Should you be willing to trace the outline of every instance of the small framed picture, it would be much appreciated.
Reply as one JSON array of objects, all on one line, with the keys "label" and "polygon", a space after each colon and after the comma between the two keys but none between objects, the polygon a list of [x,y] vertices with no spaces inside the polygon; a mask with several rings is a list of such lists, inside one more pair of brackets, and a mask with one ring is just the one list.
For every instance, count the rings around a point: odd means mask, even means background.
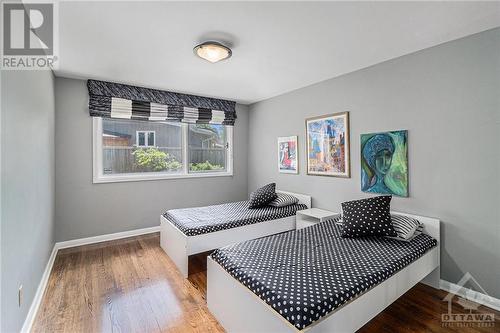
[{"label": "small framed picture", "polygon": [[287,137],[278,137],[278,168],[280,173],[287,173],[298,174],[298,149],[297,145],[298,137],[296,136],[291,136]]},{"label": "small framed picture", "polygon": [[306,119],[306,129],[307,171],[307,175],[315,175],[341,177],[350,178],[350,162],[349,139],[349,112],[342,112],[333,114]]}]

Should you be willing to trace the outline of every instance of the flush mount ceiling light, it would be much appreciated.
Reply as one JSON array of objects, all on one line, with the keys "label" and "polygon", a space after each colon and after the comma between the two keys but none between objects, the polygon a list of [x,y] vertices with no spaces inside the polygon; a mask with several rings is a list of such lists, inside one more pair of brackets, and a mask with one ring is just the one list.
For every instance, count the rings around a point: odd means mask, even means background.
[{"label": "flush mount ceiling light", "polygon": [[194,53],[201,58],[213,63],[219,62],[219,61],[227,59],[231,57],[232,53],[231,49],[225,46],[218,42],[212,41],[208,41],[194,47]]}]

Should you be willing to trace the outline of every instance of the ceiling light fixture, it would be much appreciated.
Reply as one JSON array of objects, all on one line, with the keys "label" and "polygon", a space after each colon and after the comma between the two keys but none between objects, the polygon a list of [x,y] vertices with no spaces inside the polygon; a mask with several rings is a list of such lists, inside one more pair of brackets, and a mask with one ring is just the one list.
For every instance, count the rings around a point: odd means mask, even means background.
[{"label": "ceiling light fixture", "polygon": [[227,59],[231,57],[232,53],[231,49],[225,46],[218,42],[212,41],[208,41],[194,47],[193,51],[197,56],[210,62],[215,63]]}]

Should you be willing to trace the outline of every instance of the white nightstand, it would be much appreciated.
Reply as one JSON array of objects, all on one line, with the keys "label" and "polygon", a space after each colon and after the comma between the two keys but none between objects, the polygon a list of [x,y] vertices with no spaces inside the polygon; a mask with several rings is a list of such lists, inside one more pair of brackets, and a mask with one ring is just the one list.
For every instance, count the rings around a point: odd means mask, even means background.
[{"label": "white nightstand", "polygon": [[296,212],[296,230],[311,226],[324,221],[335,217],[341,214],[339,213],[333,212],[317,208],[311,208],[309,209],[301,210]]}]

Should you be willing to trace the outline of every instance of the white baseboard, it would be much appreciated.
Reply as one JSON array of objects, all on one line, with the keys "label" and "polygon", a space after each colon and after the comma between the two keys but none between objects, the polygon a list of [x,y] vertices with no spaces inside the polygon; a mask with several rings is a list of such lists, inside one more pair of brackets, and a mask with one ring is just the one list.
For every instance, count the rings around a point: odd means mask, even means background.
[{"label": "white baseboard", "polygon": [[30,333],[35,318],[42,300],[58,251],[61,249],[96,243],[107,241],[120,239],[152,233],[160,231],[160,226],[145,228],[110,234],[59,242],[55,243],[36,292],[20,333]]},{"label": "white baseboard", "polygon": [[500,299],[490,296],[480,292],[475,291],[469,288],[463,287],[445,280],[440,280],[440,289],[449,292],[466,299],[470,300],[488,307],[498,311],[500,311]]},{"label": "white baseboard", "polygon": [[40,282],[30,307],[21,331],[23,333],[30,333],[35,318],[42,300],[49,278],[57,253],[56,244],[54,246],[46,266]]},{"label": "white baseboard", "polygon": [[160,232],[160,226],[153,227],[138,229],[122,232],[91,237],[77,239],[66,241],[56,243],[57,248],[61,249],[79,246],[97,243],[113,240],[142,235],[151,233]]}]

